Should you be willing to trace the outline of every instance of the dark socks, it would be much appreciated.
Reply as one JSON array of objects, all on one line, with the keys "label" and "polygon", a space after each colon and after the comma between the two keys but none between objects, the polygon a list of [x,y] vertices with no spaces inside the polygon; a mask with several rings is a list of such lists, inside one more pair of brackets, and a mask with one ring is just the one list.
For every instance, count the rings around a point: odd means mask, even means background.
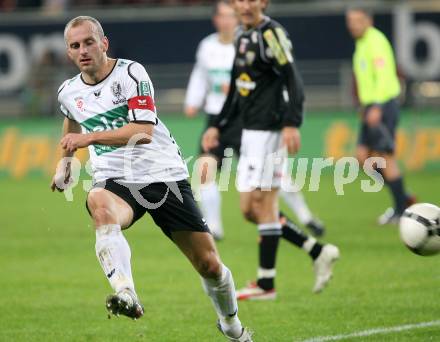
[{"label": "dark socks", "polygon": [[[288,218],[280,211],[280,219],[282,226],[282,237],[299,248],[303,248],[306,241],[309,240],[309,236],[306,234]],[[321,251],[323,246],[318,242],[316,240],[311,248],[307,248],[307,252],[311,257],[314,261],[318,257]]]},{"label": "dark socks", "polygon": [[404,211],[406,207],[407,198],[408,198],[405,192],[403,183],[403,179],[404,178],[400,177],[399,178],[389,181],[386,182],[392,194],[393,199],[394,201],[396,213],[400,216]]},{"label": "dark socks", "polygon": [[[265,290],[269,290],[274,288],[275,266],[276,260],[276,256],[280,235],[261,235],[261,238],[259,246],[259,265],[261,269],[268,270],[263,272],[270,272],[265,274],[264,273],[260,274],[257,281],[257,285]],[[273,274],[270,273],[273,272]]]}]

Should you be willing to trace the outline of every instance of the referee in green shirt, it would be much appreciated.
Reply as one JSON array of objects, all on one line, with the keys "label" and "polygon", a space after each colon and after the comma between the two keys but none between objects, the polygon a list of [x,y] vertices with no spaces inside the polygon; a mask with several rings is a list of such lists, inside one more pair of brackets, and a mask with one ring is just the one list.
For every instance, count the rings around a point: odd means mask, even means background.
[{"label": "referee in green shirt", "polygon": [[397,223],[405,208],[414,202],[414,198],[408,195],[404,188],[403,180],[395,156],[395,133],[399,118],[399,110],[398,97],[400,93],[400,86],[396,70],[396,65],[391,45],[383,33],[373,26],[372,16],[368,11],[362,8],[350,8],[345,15],[348,29],[355,41],[355,51],[353,57],[353,66],[359,98],[362,110],[362,119],[356,155],[362,166],[366,159],[373,156],[383,157],[386,161],[386,168],[376,170],[381,173],[392,195],[394,202],[394,208],[387,209],[385,213],[379,217],[378,224]]}]

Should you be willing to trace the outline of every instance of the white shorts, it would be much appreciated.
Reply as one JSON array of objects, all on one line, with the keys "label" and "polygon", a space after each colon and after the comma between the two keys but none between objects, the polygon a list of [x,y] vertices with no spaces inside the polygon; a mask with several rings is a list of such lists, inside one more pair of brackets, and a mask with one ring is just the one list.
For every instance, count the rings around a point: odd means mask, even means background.
[{"label": "white shorts", "polygon": [[283,169],[287,155],[286,149],[281,146],[281,131],[270,131],[250,130],[244,129],[242,133],[240,155],[237,173],[236,184],[238,192],[249,192],[257,189],[266,190],[266,191],[279,188],[281,184]]}]

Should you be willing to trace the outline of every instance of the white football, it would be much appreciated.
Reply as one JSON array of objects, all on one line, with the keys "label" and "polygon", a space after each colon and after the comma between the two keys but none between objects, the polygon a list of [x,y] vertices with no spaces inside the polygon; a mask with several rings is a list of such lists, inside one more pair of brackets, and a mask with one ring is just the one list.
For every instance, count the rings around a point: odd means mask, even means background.
[{"label": "white football", "polygon": [[405,245],[413,252],[419,255],[427,256],[436,254],[440,252],[440,208],[435,205],[427,203],[416,203],[406,209],[400,220],[399,228],[400,230],[400,236]]}]

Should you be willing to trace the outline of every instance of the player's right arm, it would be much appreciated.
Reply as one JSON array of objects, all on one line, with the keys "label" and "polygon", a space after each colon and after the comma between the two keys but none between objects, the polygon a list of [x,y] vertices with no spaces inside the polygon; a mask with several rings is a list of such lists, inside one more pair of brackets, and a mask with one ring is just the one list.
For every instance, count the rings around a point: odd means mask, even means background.
[{"label": "player's right arm", "polygon": [[208,152],[212,149],[218,146],[219,142],[220,133],[220,129],[226,125],[231,118],[235,115],[234,106],[234,101],[236,89],[235,82],[235,64],[231,72],[231,80],[226,99],[224,103],[221,111],[215,118],[212,122],[210,127],[206,130],[202,138],[202,147],[205,152]]},{"label": "player's right arm", "polygon": [[273,67],[284,79],[288,99],[287,108],[283,119],[282,140],[288,151],[291,155],[297,153],[300,147],[301,139],[299,128],[301,126],[303,118],[303,106],[304,98],[303,83],[295,62],[293,57],[292,44],[285,31],[282,27],[274,27],[266,30],[263,34],[264,41],[267,47],[264,51],[270,51],[270,54],[265,57],[272,61]]},{"label": "player's right arm", "polygon": [[208,76],[208,72],[203,62],[203,40],[197,50],[196,58],[196,62],[190,76],[185,98],[185,105],[184,112],[187,117],[192,117],[196,116],[199,110],[202,106],[205,100],[209,87]]},{"label": "player's right arm", "polygon": [[[71,174],[71,163],[70,158],[74,156],[74,152],[70,152],[65,149],[62,149],[62,154],[61,159],[58,164],[55,174],[52,179],[51,186],[52,191],[55,191],[55,189],[61,192],[67,188]],[[80,125],[75,121],[67,117],[66,116],[63,123],[62,138],[70,133],[80,133],[81,129]]]}]

